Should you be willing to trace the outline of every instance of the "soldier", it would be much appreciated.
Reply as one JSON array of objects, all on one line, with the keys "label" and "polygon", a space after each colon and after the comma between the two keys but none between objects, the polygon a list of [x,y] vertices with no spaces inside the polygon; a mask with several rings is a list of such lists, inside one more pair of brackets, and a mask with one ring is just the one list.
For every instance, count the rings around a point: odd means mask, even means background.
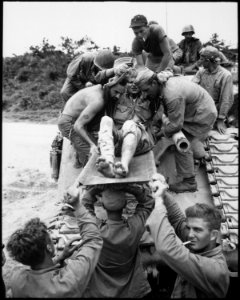
[{"label": "soldier", "polygon": [[[89,153],[91,153],[98,150],[96,145],[100,121],[105,112],[104,111],[104,93],[102,85],[98,84],[78,91],[67,101],[61,114],[58,120],[58,126],[63,136],[67,138],[72,142],[77,154],[77,164],[75,161],[75,167],[83,167],[88,162]],[[113,68],[115,74],[123,74],[129,67],[125,63],[120,66]]]},{"label": "soldier", "polygon": [[[129,164],[133,156],[142,154],[151,150],[156,142],[152,132],[152,121],[154,116],[158,109],[157,103],[153,100],[143,99],[141,92],[137,86],[132,83],[136,76],[136,70],[132,69],[132,73],[115,79],[105,86],[105,92],[106,110],[107,116],[104,116],[101,120],[99,134],[98,144],[100,155],[97,161],[97,169],[107,177],[126,177],[129,171]],[[115,156],[121,157],[120,161],[115,162]],[[121,58],[115,61],[115,64],[121,64]]]},{"label": "soldier", "polygon": [[136,37],[134,39],[132,43],[132,52],[136,57],[138,66],[145,66],[143,54],[143,50],[149,53],[146,62],[146,66],[153,71],[158,73],[166,69],[167,67],[172,68],[174,62],[172,56],[171,48],[166,34],[164,30],[160,25],[156,24],[149,25],[145,16],[141,15],[137,15],[132,18],[130,26],[132,29]]},{"label": "soldier", "polygon": [[155,73],[147,69],[139,71],[135,83],[141,90],[144,98],[151,99],[158,99],[157,101],[163,104],[165,110],[162,119],[162,134],[169,138],[175,133],[181,130],[185,135],[191,144],[191,148],[186,152],[180,153],[179,151],[175,151],[175,156],[177,175],[182,177],[182,181],[170,185],[170,190],[178,193],[187,191],[194,192],[197,188],[197,184],[195,179],[194,164],[194,158],[199,159],[204,158],[206,155],[202,142],[206,139],[208,133],[212,128],[217,116],[216,108],[213,100],[209,94],[203,88],[181,76],[174,76],[169,78],[164,84],[160,83]]},{"label": "soldier", "polygon": [[[103,242],[94,217],[80,204],[77,196],[77,201],[71,204],[75,210],[74,214],[77,219],[79,229],[83,242],[81,246],[71,244],[75,239],[70,241],[65,247],[59,257],[53,259],[55,251],[53,241],[47,230],[47,226],[37,218],[29,220],[22,229],[19,229],[11,235],[7,244],[7,249],[11,256],[17,261],[29,267],[15,270],[12,277],[10,286],[13,298],[81,298],[83,293],[97,263],[102,247]],[[75,250],[74,257],[70,257]],[[67,262],[63,261],[68,258]]]},{"label": "soldier", "polygon": [[180,41],[178,45],[183,52],[182,59],[178,62],[181,66],[183,70],[182,71],[181,73],[188,74],[193,74],[195,73],[197,69],[197,65],[196,64],[200,57],[200,51],[202,47],[202,45],[201,41],[197,38],[196,38],[192,36],[196,33],[192,25],[188,25],[183,27],[182,34],[184,37],[184,39]]},{"label": "soldier", "polygon": [[166,191],[167,186],[164,177],[157,173],[153,178],[153,182],[150,183],[152,187],[155,200],[155,206],[153,211],[147,221],[146,227],[149,228],[150,233],[154,240],[156,251],[164,262],[173,270],[177,273],[177,276],[171,298],[225,298],[229,287],[229,272],[225,257],[222,251],[222,247],[219,243],[219,236],[221,224],[221,214],[219,210],[213,207],[203,203],[198,203],[187,208],[184,215],[174,198]]},{"label": "soldier", "polygon": [[65,102],[74,94],[85,87],[94,84],[103,84],[107,82],[108,78],[114,76],[114,72],[112,68],[114,61],[114,56],[110,50],[104,49],[97,53],[89,52],[81,54],[75,57],[68,66],[67,71],[67,77],[61,90],[61,94],[64,101]]},{"label": "soldier", "polygon": [[226,129],[224,122],[227,118],[228,113],[233,104],[234,99],[233,94],[233,85],[232,76],[230,72],[221,66],[219,64],[221,58],[219,52],[216,48],[211,46],[206,46],[208,47],[202,49],[200,53],[201,55],[201,59],[204,69],[198,71],[192,80],[194,82],[198,84],[204,88],[212,97],[214,101],[217,108],[218,114],[217,120],[215,125],[218,131],[222,134],[224,134]]},{"label": "soldier", "polygon": [[[85,298],[141,298],[150,293],[151,289],[145,274],[140,258],[139,243],[145,229],[144,225],[153,208],[153,202],[154,202],[149,184],[137,184],[133,183],[125,184],[117,184],[109,184],[98,186],[88,190],[82,197],[82,202],[91,213],[95,215],[94,210],[94,203],[96,194],[101,194],[101,200],[107,213],[107,220],[102,220],[97,218],[103,242],[103,246],[98,263],[89,283],[83,296]],[[126,193],[132,194],[137,202],[134,214],[126,219],[122,215],[123,209],[126,205]]]},{"label": "soldier", "polygon": [[[171,49],[172,55],[174,62],[174,64],[179,64],[177,63],[181,60],[183,53],[181,49],[179,47],[174,41],[174,40],[168,37],[169,45]],[[158,22],[154,21],[149,21],[148,25],[150,26],[151,25],[156,24],[154,25],[159,25]],[[143,53],[145,52],[143,49]],[[147,55],[146,53],[145,55]]]}]

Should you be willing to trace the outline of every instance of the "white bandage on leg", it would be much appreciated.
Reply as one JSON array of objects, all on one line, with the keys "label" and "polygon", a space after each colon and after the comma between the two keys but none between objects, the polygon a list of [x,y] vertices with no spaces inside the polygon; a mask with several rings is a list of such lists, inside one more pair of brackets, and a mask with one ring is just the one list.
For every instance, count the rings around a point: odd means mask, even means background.
[{"label": "white bandage on leg", "polygon": [[106,116],[103,116],[100,123],[100,128],[98,138],[98,146],[102,157],[104,157],[107,161],[112,162],[114,162],[114,151],[113,132],[113,121],[110,117]]}]

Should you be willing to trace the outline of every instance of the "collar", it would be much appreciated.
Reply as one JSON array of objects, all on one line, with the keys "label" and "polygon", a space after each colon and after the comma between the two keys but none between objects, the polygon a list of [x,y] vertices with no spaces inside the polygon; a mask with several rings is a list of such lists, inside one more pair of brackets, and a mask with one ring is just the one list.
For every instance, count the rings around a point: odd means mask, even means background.
[{"label": "collar", "polygon": [[36,270],[31,269],[30,272],[34,274],[40,274],[47,273],[47,272],[61,268],[61,266],[58,262],[58,264],[56,264],[50,267],[42,269]]},{"label": "collar", "polygon": [[198,253],[202,256],[209,257],[217,256],[215,255],[222,253],[222,247],[219,243],[216,247],[210,250],[200,253]]},{"label": "collar", "polygon": [[207,69],[206,70],[208,74],[215,74],[220,71],[220,66],[218,65],[215,70],[211,72]]}]

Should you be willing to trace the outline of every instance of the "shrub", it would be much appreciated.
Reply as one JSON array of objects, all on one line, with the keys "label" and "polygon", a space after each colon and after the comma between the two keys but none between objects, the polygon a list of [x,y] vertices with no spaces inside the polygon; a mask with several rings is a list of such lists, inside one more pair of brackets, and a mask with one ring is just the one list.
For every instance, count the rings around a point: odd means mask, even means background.
[{"label": "shrub", "polygon": [[30,72],[28,68],[26,67],[22,67],[24,68],[20,69],[16,77],[16,79],[20,81],[21,82],[27,82],[25,81],[29,80],[30,76]]},{"label": "shrub", "polygon": [[54,80],[58,79],[59,75],[57,71],[51,70],[53,71],[48,71],[48,78],[54,81]]},{"label": "shrub", "polygon": [[26,110],[24,109],[29,109],[31,107],[32,103],[30,96],[25,96],[23,97],[22,97],[19,103],[19,106],[20,108]]},{"label": "shrub", "polygon": [[47,97],[47,101],[48,101],[50,106],[53,107],[58,108],[62,107],[62,99],[60,93],[55,91],[51,91],[48,95]]}]

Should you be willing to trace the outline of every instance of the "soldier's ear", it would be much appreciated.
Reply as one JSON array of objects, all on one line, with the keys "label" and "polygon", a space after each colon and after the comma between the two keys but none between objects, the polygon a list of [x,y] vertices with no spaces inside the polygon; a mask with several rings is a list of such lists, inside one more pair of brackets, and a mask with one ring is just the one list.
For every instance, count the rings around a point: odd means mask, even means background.
[{"label": "soldier's ear", "polygon": [[217,230],[213,230],[211,231],[211,235],[210,239],[211,241],[216,240],[217,240],[219,233],[219,231]]},{"label": "soldier's ear", "polygon": [[47,244],[46,247],[48,252],[51,253],[53,252],[52,246],[49,244]]}]

